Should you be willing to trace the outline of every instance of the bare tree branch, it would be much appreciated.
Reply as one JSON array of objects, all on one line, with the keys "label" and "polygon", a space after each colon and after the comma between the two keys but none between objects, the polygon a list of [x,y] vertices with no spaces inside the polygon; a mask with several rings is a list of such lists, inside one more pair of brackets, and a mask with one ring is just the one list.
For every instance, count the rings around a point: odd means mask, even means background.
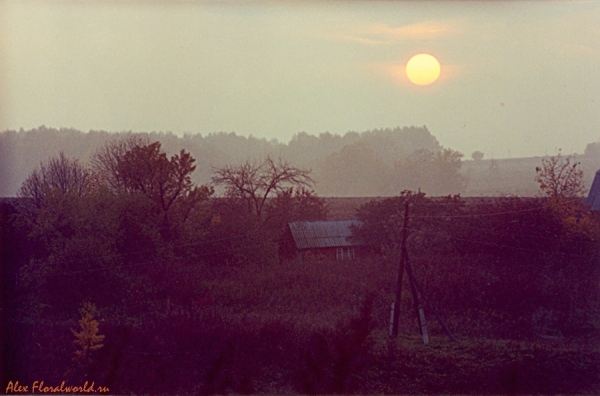
[{"label": "bare tree branch", "polygon": [[109,141],[102,147],[95,152],[91,159],[91,167],[97,181],[113,190],[123,187],[124,180],[118,169],[119,163],[122,162],[127,152],[131,151],[135,147],[147,146],[150,142],[146,136],[138,135],[131,135],[125,138],[119,138]]},{"label": "bare tree branch", "polygon": [[539,183],[541,191],[547,196],[552,199],[569,199],[581,197],[584,191],[583,176],[583,172],[580,168],[580,162],[574,162],[574,157],[570,156],[562,157],[560,150],[558,155],[542,160],[542,167],[536,167],[536,174],[535,181]]},{"label": "bare tree branch", "polygon": [[49,158],[47,161],[41,163],[39,167],[32,172],[22,185],[18,193],[20,197],[32,198],[36,206],[52,191],[58,191],[63,195],[72,194],[79,196],[86,194],[91,189],[90,180],[90,171],[76,159],[67,158],[62,151],[58,156]]},{"label": "bare tree branch", "polygon": [[276,161],[269,157],[260,163],[254,163],[247,161],[238,166],[228,166],[221,168],[214,168],[213,184],[224,186],[226,197],[241,199],[246,205],[249,212],[260,218],[262,217],[265,204],[269,198],[290,187],[311,187],[314,182],[310,175],[311,171],[295,167],[280,158]]}]

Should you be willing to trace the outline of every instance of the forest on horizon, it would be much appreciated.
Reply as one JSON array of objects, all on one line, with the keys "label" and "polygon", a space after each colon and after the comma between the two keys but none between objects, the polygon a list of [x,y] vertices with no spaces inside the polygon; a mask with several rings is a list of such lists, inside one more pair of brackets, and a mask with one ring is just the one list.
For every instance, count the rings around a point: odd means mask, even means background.
[{"label": "forest on horizon", "polygon": [[[426,127],[407,126],[355,132],[351,130],[342,136],[325,132],[317,136],[302,132],[295,134],[288,144],[272,139],[240,136],[233,132],[223,132],[178,136],[169,132],[142,132],[150,141],[160,141],[165,152],[172,154],[184,149],[196,159],[197,168],[192,177],[196,184],[209,184],[214,169],[229,165],[238,165],[245,161],[260,161],[266,157],[281,158],[298,167],[311,170],[315,192],[322,197],[359,197],[396,196],[403,190],[420,190],[431,196],[458,194],[465,196],[496,196],[504,194],[523,196],[536,196],[539,186],[534,182],[535,168],[540,165],[541,157],[502,159],[487,159],[482,152],[464,153],[442,147],[437,139]],[[110,140],[137,133],[133,132],[81,131],[71,128],[53,128],[42,126],[30,130],[0,131],[0,197],[14,196],[25,179],[43,161],[62,152],[67,156],[86,162],[101,147]],[[576,160],[581,162],[586,187],[590,186],[595,172],[600,166],[600,143],[590,143]]]}]

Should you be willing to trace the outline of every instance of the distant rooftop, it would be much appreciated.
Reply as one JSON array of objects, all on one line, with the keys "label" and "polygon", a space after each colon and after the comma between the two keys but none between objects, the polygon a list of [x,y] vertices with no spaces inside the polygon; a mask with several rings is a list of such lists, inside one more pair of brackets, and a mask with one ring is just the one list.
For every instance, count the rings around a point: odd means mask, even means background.
[{"label": "distant rooftop", "polygon": [[289,226],[297,248],[301,250],[303,249],[337,247],[346,247],[360,245],[349,237],[352,235],[351,225],[360,226],[361,222],[354,220],[338,220],[336,221],[313,221],[291,222]]}]

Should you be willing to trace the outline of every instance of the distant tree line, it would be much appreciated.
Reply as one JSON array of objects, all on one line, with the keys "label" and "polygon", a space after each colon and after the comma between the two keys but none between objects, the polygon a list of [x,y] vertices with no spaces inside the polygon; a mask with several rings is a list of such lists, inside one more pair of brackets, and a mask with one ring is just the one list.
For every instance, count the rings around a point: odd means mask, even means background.
[{"label": "distant tree line", "polygon": [[61,152],[68,157],[85,162],[92,159],[96,151],[115,137],[124,138],[135,136],[152,141],[159,141],[163,150],[170,155],[185,149],[196,161],[197,170],[191,176],[193,183],[210,185],[213,167],[219,168],[233,164],[239,164],[249,159],[259,161],[267,157],[282,158],[299,167],[312,170],[315,191],[323,196],[392,196],[405,189],[420,189],[431,195],[463,193],[466,187],[466,178],[461,172],[462,154],[441,146],[437,140],[426,127],[397,127],[336,135],[326,132],[317,136],[299,132],[286,144],[273,140],[239,136],[234,133],[189,134],[179,137],[171,133],[147,133],[92,131],[86,133],[66,128],[56,129],[42,126],[31,130],[7,131],[0,133],[0,145],[2,172],[0,176],[0,196],[14,196],[21,184],[40,162]]}]

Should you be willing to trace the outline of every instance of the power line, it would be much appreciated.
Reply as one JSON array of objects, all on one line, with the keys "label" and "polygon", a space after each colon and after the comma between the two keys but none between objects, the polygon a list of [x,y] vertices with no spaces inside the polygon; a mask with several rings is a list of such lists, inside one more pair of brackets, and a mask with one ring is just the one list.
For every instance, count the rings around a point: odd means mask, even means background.
[{"label": "power line", "polygon": [[481,217],[500,216],[512,214],[531,212],[545,210],[539,206],[538,208],[534,208],[518,210],[498,212],[488,213],[467,214],[463,215],[441,215],[433,216],[435,215],[427,216],[411,216],[411,219],[428,219],[445,218],[443,219],[450,218],[468,218]]},{"label": "power line", "polygon": [[[456,215],[451,214],[445,215],[411,216],[411,219],[436,220],[459,218],[475,218],[500,216],[538,211],[545,209],[541,207],[533,208],[499,212]],[[215,239],[203,240],[196,242],[184,244],[172,244],[168,247],[175,248],[182,248],[199,246],[206,251],[211,244],[222,242],[232,242],[265,234],[265,229],[258,229],[256,231],[236,236],[229,236]],[[156,262],[155,260],[147,261],[128,264],[118,264],[83,270],[67,271],[63,271],[57,274],[71,274],[96,272],[118,268],[128,267],[135,267]],[[123,252],[94,256],[98,260],[108,260],[112,258],[124,258],[129,256],[138,255],[155,251],[155,247],[128,252]],[[429,235],[445,236],[457,240],[494,246],[537,251],[547,253],[551,252],[519,247],[500,245],[492,243],[460,238],[452,236],[439,234],[432,234],[430,231]],[[255,246],[240,246],[236,248],[229,247],[226,253],[230,254],[252,249]],[[52,261],[56,265],[64,265],[84,260],[77,257],[77,259],[61,260]],[[360,233],[357,237],[364,237],[381,235],[382,231],[376,231],[369,233]],[[313,240],[331,239],[330,236],[308,236],[304,239]],[[532,237],[538,239],[550,240],[550,238],[530,235],[518,234],[511,232],[510,235]],[[197,253],[196,256],[203,257],[211,256],[212,252]],[[472,229],[484,230],[486,229],[469,226],[462,226],[465,228]],[[422,231],[422,229],[410,228],[411,231]],[[395,229],[400,233],[402,230],[402,226]],[[563,254],[578,257],[583,256],[563,253]]]},{"label": "power line", "polygon": [[457,237],[450,234],[442,234],[429,231],[425,231],[424,234],[429,235],[446,237],[454,240],[467,242],[477,244],[483,245],[492,246],[503,249],[513,249],[529,251],[547,254],[558,255],[573,257],[580,257],[589,258],[589,255],[574,254],[557,251],[549,251],[524,247],[508,245],[503,245],[495,243],[471,239]]}]

